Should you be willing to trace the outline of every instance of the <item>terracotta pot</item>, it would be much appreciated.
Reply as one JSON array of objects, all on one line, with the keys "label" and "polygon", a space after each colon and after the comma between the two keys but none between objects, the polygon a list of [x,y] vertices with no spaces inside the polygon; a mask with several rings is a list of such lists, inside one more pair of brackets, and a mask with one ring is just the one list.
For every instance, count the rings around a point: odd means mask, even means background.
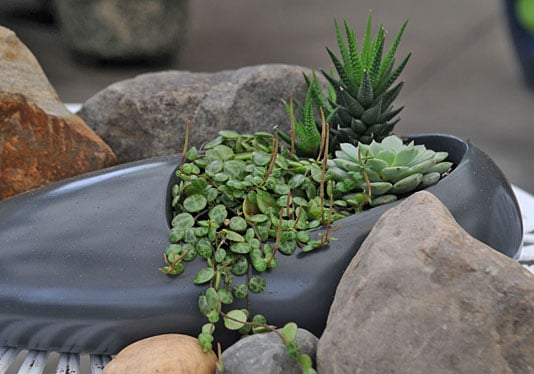
[{"label": "terracotta pot", "polygon": [[[193,277],[205,263],[199,260],[188,263],[185,272],[178,277],[168,277],[157,271],[163,263],[163,253],[168,244],[170,212],[169,190],[175,181],[174,172],[179,162],[178,156],[131,163],[72,179],[10,198],[0,203],[0,345],[72,352],[115,353],[127,344],[145,337],[174,332],[196,336],[205,320],[198,311],[197,300],[202,287],[193,285]],[[278,269],[265,275],[268,287],[264,293],[252,296],[252,310],[264,313],[270,322],[279,325],[291,320],[319,336],[324,329],[328,311],[341,275],[375,222],[394,203],[372,209],[339,221],[341,225],[329,247],[312,253],[278,257]],[[522,241],[522,224],[520,212],[511,187],[493,161],[470,143],[450,135],[431,134],[412,136],[415,141],[437,151],[446,151],[456,166],[450,175],[428,189],[440,199],[470,234],[508,256],[517,257]],[[225,346],[235,341],[237,337],[220,329],[219,338]]]}]

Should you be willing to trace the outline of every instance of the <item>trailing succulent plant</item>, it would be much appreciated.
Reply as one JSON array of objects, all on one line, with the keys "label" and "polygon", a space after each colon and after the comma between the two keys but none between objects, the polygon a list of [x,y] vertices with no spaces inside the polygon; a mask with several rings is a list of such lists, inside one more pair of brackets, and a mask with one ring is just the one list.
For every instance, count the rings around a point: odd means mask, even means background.
[{"label": "trailing succulent plant", "polygon": [[[291,255],[296,251],[309,252],[325,245],[332,239],[334,221],[359,212],[367,207],[388,203],[408,193],[434,184],[452,168],[445,152],[435,152],[412,142],[406,144],[399,138],[390,134],[398,119],[393,119],[403,108],[394,109],[392,104],[402,88],[403,82],[391,87],[407,63],[410,55],[394,68],[394,56],[407,23],[402,26],[383,59],[385,32],[382,26],[375,38],[371,39],[371,17],[370,15],[360,50],[352,29],[345,23],[346,44],[336,22],[336,31],[341,59],[328,49],[339,78],[323,72],[330,84],[327,97],[323,94],[316,75],[305,77],[308,88],[304,105],[292,99],[285,105],[291,125],[289,135],[277,128],[274,135],[267,133],[244,135],[229,130],[221,131],[218,137],[205,145],[202,152],[188,146],[189,124],[186,128],[186,141],[180,166],[176,174],[180,180],[172,189],[173,216],[169,236],[170,244],[164,254],[165,266],[160,269],[164,274],[179,275],[184,271],[184,263],[200,257],[207,264],[195,276],[193,283],[206,286],[199,296],[198,307],[207,320],[197,338],[205,351],[212,349],[216,325],[221,321],[227,329],[238,330],[243,334],[271,331],[279,333],[289,355],[298,362],[305,374],[315,373],[310,357],[302,352],[294,341],[297,327],[292,321],[279,331],[260,314],[251,316],[248,310],[234,306],[238,299],[248,299],[250,293],[260,293],[268,286],[261,273],[276,269],[278,254]],[[289,149],[278,143],[278,136],[290,145]],[[309,230],[320,227],[324,229],[311,235]]]},{"label": "trailing succulent plant", "polygon": [[450,170],[452,163],[444,160],[448,157],[448,152],[436,152],[428,149],[423,145],[415,145],[413,141],[405,145],[402,140],[392,134],[380,142],[372,141],[370,145],[359,143],[356,147],[349,143],[342,143],[339,150],[335,151],[335,158],[328,161],[328,175],[333,177],[337,181],[336,189],[341,192],[347,192],[357,190],[365,191],[370,200],[370,204],[374,206],[396,201],[398,197],[432,185],[438,182],[443,175]]}]

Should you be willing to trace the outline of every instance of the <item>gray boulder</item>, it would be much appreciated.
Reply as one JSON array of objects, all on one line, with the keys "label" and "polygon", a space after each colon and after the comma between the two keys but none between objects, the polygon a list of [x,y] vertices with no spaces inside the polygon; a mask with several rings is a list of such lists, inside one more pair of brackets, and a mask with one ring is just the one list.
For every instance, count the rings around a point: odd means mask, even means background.
[{"label": "gray boulder", "polygon": [[[257,334],[246,337],[240,340],[225,350],[222,355],[222,359],[224,368],[224,374],[247,374],[251,373],[258,374],[300,374],[302,371],[298,363],[288,356],[285,346],[282,342],[280,337],[276,333],[272,332],[271,333]],[[306,330],[298,328],[295,341],[301,349],[301,352],[309,355],[314,362],[315,360],[317,343],[318,339],[311,333]]]},{"label": "gray boulder", "polygon": [[272,64],[248,67],[214,73],[194,73],[183,71],[170,71],[140,75],[133,79],[115,83],[94,96],[85,103],[79,114],[112,148],[121,162],[125,162],[157,156],[181,153],[184,142],[184,132],[186,121],[191,120],[190,145],[199,146],[203,143],[216,137],[221,129],[231,129],[244,133],[263,131],[272,132],[274,126],[279,126],[287,130],[290,126],[282,100],[288,100],[292,94],[297,99],[304,101],[306,86],[302,73],[311,74],[310,70],[299,66],[279,65]]},{"label": "gray boulder", "polygon": [[318,373],[534,373],[534,276],[517,263],[468,235],[454,220],[452,216],[436,197],[427,192],[418,192],[384,214],[374,227],[341,279],[330,312],[326,328],[318,344],[317,361]]}]

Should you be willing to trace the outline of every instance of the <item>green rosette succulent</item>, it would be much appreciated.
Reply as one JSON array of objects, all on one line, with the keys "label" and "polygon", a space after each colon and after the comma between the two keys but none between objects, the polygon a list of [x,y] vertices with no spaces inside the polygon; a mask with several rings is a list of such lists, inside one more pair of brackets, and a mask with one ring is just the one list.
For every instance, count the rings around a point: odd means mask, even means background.
[{"label": "green rosette succulent", "polygon": [[348,191],[354,188],[358,188],[365,192],[371,199],[371,205],[375,206],[394,201],[400,196],[432,185],[438,182],[442,176],[450,170],[452,163],[444,160],[448,157],[448,152],[437,152],[428,149],[423,145],[415,145],[413,141],[405,145],[400,138],[392,135],[385,138],[380,142],[373,141],[368,145],[360,143],[356,146],[349,143],[340,143],[340,149],[335,152],[335,158],[328,161],[328,173],[336,182],[336,189],[341,192]]}]

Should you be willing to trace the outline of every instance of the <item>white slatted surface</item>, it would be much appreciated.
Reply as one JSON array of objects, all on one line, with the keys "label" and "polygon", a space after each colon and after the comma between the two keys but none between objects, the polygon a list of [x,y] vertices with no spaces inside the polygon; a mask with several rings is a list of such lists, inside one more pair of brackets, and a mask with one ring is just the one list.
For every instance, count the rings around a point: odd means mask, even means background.
[{"label": "white slatted surface", "polygon": [[[51,368],[47,361],[49,356],[49,352],[39,351],[22,351],[19,349],[4,347],[0,347],[0,374],[43,374],[53,373],[60,374],[79,374],[83,373],[100,374],[107,363],[111,360],[111,356],[105,355],[90,355],[87,368],[80,364],[80,356],[76,354],[63,353],[59,354],[59,359],[55,368]],[[522,212],[525,236],[524,237],[524,245],[519,260],[522,265],[530,271],[534,273],[534,196],[521,189],[514,186],[514,190],[518,199]]]}]

